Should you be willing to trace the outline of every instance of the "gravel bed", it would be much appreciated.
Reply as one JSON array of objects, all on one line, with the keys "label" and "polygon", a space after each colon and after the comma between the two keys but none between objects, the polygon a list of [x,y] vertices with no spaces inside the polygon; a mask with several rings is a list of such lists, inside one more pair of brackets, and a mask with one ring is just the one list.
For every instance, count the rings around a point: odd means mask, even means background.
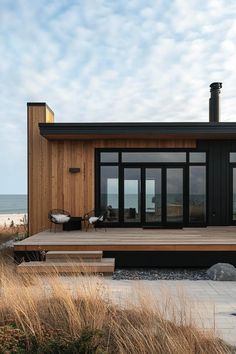
[{"label": "gravel bed", "polygon": [[209,279],[206,273],[207,268],[153,268],[133,268],[131,269],[123,268],[121,269],[116,269],[113,275],[113,280],[207,280]]}]

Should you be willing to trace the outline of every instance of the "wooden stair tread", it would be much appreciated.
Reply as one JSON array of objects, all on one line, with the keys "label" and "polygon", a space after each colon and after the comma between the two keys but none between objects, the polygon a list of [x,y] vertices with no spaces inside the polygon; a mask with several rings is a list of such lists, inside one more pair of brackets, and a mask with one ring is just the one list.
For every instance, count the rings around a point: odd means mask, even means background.
[{"label": "wooden stair tread", "polygon": [[51,261],[56,262],[64,262],[62,261],[69,262],[73,262],[71,261],[78,262],[84,261],[88,262],[93,261],[97,261],[95,260],[101,261],[103,253],[102,251],[48,251],[46,255],[46,261],[47,263]]},{"label": "wooden stair tread", "polygon": [[89,254],[96,255],[101,255],[104,253],[101,251],[49,251],[48,250],[47,255],[62,254],[66,254],[70,255],[79,254],[87,255],[87,254],[91,255]]},{"label": "wooden stair tread", "polygon": [[91,262],[94,263],[101,263],[101,259],[103,258],[83,258],[79,257],[77,258],[73,257],[61,258],[63,257],[59,258],[46,259],[45,263],[47,263],[47,264],[55,262],[56,263],[72,263],[76,264],[81,263],[83,262],[87,264]]},{"label": "wooden stair tread", "polygon": [[[31,266],[35,267],[40,266],[38,267],[50,266],[59,267],[65,265],[69,266],[68,265],[77,267],[79,265],[83,265],[88,266],[89,262],[82,262],[78,263],[70,262],[63,262],[57,263],[51,262],[35,261],[32,261],[28,262],[23,262],[17,266],[20,267],[27,267]],[[103,265],[107,264],[111,264],[115,263],[115,258],[102,258],[101,262],[91,262],[91,265],[99,265],[103,264]]]},{"label": "wooden stair tread", "polygon": [[115,266],[115,258],[104,258],[98,262],[91,261],[93,262],[40,262],[36,261],[28,262],[23,262],[17,266],[17,273],[50,273],[54,271],[58,272],[69,273],[113,273]]},{"label": "wooden stair tread", "polygon": [[48,251],[46,255],[46,262],[55,261],[55,262],[62,261],[79,261],[84,260],[88,261],[92,260],[96,261],[97,260],[101,260],[103,253],[102,251]]}]

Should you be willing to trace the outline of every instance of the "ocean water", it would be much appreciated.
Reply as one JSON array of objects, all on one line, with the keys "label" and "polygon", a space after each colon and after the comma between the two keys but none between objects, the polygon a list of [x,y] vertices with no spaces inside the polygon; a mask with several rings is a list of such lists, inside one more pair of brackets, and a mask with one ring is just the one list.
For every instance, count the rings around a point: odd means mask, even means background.
[{"label": "ocean water", "polygon": [[[141,197],[136,194],[126,194],[124,200],[124,204],[125,208],[134,208],[138,209],[138,205],[141,201]],[[156,197],[152,194],[146,194],[145,198],[146,206],[147,209],[152,209],[156,207],[161,207],[161,195],[156,193]],[[108,194],[102,194],[101,197],[101,202],[103,206],[111,205],[114,208],[118,208],[118,195],[112,194],[106,195]],[[194,194],[190,196],[190,204],[193,206],[200,206],[205,204],[205,195],[200,194],[198,195]],[[180,204],[183,202],[183,198],[182,194],[168,194],[168,203],[173,204]],[[236,209],[236,198],[235,200],[235,211]]]},{"label": "ocean water", "polygon": [[[0,195],[0,214],[8,214],[27,213],[27,195]],[[118,196],[111,194],[107,196],[106,194],[102,194],[101,197],[102,201],[102,205],[112,205],[113,209],[118,207]],[[138,208],[138,199],[137,195],[128,194],[130,195],[126,195],[125,202],[125,207],[128,208],[134,207]],[[191,199],[191,204],[196,205],[200,205],[204,204],[204,195],[193,195]],[[153,198],[153,195],[146,195],[146,209],[152,209],[155,205]],[[169,202],[173,201],[174,204],[182,199],[180,195],[173,195],[169,198]],[[233,198],[234,204],[234,210],[236,210],[236,196],[235,193]],[[156,196],[157,198],[157,206],[160,206],[160,196]]]},{"label": "ocean water", "polygon": [[0,194],[0,214],[14,214],[27,213],[27,195],[4,195]]}]

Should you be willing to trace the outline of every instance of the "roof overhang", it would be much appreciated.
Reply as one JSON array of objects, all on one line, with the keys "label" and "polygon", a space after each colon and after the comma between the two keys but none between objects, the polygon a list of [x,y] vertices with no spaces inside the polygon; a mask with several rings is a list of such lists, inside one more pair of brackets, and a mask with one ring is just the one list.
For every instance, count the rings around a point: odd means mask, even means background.
[{"label": "roof overhang", "polygon": [[228,123],[222,123],[39,123],[40,134],[48,140],[83,140],[106,139],[125,139],[129,138],[136,139],[198,139],[213,139],[215,140],[236,139],[236,123]]}]

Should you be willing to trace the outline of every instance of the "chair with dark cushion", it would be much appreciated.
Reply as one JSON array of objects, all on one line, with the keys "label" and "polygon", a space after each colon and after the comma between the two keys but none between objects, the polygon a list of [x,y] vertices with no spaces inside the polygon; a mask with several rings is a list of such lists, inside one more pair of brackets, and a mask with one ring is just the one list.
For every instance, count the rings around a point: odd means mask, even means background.
[{"label": "chair with dark cushion", "polygon": [[48,218],[51,223],[50,228],[50,233],[52,229],[52,224],[54,224],[55,225],[54,232],[56,232],[57,225],[63,225],[63,224],[68,222],[69,221],[71,216],[69,212],[62,209],[51,209],[48,214]]}]

